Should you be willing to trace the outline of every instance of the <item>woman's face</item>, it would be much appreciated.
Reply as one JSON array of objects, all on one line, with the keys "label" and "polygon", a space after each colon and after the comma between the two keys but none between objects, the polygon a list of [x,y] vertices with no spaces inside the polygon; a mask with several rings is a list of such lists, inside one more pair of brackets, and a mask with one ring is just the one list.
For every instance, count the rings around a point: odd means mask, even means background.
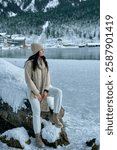
[{"label": "woman's face", "polygon": [[41,56],[44,56],[44,49],[42,47],[39,52],[40,57]]}]

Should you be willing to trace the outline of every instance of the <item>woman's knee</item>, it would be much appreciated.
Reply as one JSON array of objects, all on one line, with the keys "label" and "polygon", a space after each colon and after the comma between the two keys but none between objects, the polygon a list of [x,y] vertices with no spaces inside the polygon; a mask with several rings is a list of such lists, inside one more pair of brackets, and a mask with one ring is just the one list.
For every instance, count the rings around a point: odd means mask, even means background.
[{"label": "woman's knee", "polygon": [[62,96],[62,90],[58,88],[56,88],[56,95]]},{"label": "woman's knee", "polygon": [[62,95],[62,90],[60,89],[58,89],[58,94],[61,95]]},{"label": "woman's knee", "polygon": [[62,90],[58,88],[54,87],[51,87],[50,90],[50,94],[48,95],[52,96],[50,95],[55,96],[57,95],[62,96]]}]

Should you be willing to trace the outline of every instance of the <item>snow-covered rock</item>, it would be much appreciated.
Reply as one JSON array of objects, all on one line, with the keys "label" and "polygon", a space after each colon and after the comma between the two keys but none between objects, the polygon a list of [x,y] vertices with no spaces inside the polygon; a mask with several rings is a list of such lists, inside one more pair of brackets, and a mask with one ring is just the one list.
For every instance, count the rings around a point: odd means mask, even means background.
[{"label": "snow-covered rock", "polygon": [[[23,107],[16,113],[12,111],[11,107],[6,103],[2,102],[2,100],[0,100],[0,133],[1,133],[5,132],[6,135],[7,132],[4,131],[11,129],[12,128],[16,128],[20,126],[24,127],[27,131],[30,136],[35,137],[32,124],[32,113],[29,101],[25,101],[25,108]],[[66,132],[64,128],[62,129],[56,127],[49,121],[52,114],[52,110],[48,112],[43,112],[41,113],[42,121],[42,137],[45,144],[46,145],[52,147],[57,148],[58,145],[67,145],[69,144],[69,140],[67,136]],[[16,134],[15,141],[11,139],[10,140],[11,144],[12,142],[11,146],[16,147],[22,147],[23,143],[21,144],[20,145],[18,141],[16,141],[18,136],[18,131]],[[62,124],[63,122],[63,120],[62,119],[64,115],[64,110],[62,107],[59,114],[59,117]],[[0,140],[5,143],[7,143],[8,142],[6,138],[6,137],[3,136],[2,140],[0,137]],[[25,134],[26,136],[26,133],[22,130],[20,134]],[[11,135],[15,133],[10,132],[10,136]]]},{"label": "snow-covered rock", "polygon": [[55,125],[52,125],[52,123],[47,121],[43,119],[44,128],[42,130],[42,135],[43,139],[46,139],[49,143],[53,143],[54,142],[60,138],[60,135],[61,129],[56,127]]},{"label": "snow-covered rock", "polygon": [[24,70],[21,68],[17,67],[14,65],[1,58],[0,61],[0,97],[12,107],[14,112],[18,112],[17,111],[23,104],[23,100],[27,98],[27,91],[26,84],[24,78]]},{"label": "snow-covered rock", "polygon": [[28,142],[30,144],[29,136],[25,128],[23,127],[17,127],[19,128],[15,128],[7,131],[0,135],[1,142],[2,141],[3,141],[7,143],[7,145],[13,146],[13,148],[16,144],[18,148],[25,148],[27,145]]}]

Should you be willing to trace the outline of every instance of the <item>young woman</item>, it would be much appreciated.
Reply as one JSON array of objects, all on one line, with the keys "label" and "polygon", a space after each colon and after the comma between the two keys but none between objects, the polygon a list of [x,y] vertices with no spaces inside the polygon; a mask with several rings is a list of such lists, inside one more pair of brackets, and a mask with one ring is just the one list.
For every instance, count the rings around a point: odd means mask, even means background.
[{"label": "young woman", "polygon": [[62,128],[63,126],[61,122],[59,121],[58,114],[61,108],[62,100],[62,91],[59,89],[52,86],[50,86],[50,79],[48,63],[47,64],[46,58],[44,55],[44,49],[42,45],[35,43],[31,44],[33,55],[29,57],[25,64],[25,78],[29,91],[29,99],[31,106],[33,114],[33,127],[36,139],[36,144],[37,142],[38,147],[45,147],[40,135],[41,129],[41,122],[40,115],[41,109],[40,105],[44,103],[42,102],[47,102],[47,97],[50,96],[54,97],[54,106],[53,115],[51,118],[51,120],[57,127]]}]

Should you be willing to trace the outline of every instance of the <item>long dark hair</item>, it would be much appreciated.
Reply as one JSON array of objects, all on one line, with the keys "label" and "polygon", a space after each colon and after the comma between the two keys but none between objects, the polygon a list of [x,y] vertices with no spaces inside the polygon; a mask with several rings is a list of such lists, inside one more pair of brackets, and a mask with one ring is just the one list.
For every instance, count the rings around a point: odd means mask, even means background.
[{"label": "long dark hair", "polygon": [[[32,60],[32,65],[33,71],[35,71],[38,65],[38,61],[39,53],[38,51],[37,53],[29,57],[27,61],[26,62],[30,60]],[[48,64],[45,56],[41,56],[41,57],[43,60],[47,69],[48,72],[49,69]]]}]

